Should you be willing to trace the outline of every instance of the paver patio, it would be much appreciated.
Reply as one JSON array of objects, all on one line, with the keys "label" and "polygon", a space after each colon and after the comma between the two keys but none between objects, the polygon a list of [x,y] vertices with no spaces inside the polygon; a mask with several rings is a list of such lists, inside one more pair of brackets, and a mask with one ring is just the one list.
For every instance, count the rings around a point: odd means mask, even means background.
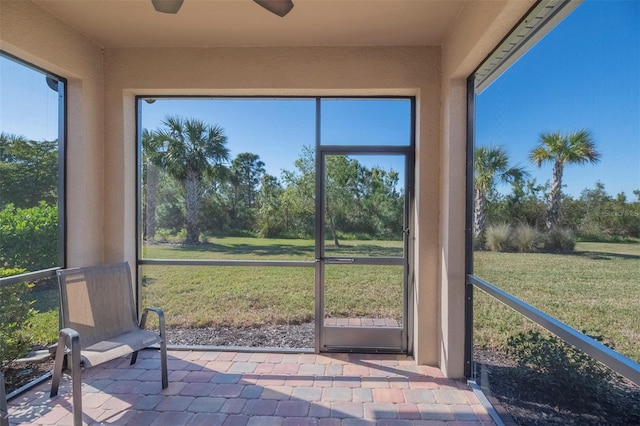
[{"label": "paver patio", "polygon": [[[492,419],[465,382],[444,378],[438,368],[418,365],[408,356],[378,354],[312,354],[206,351],[169,351],[169,388],[161,390],[158,352],[151,350],[141,351],[137,363],[130,367],[128,357],[112,361],[83,372],[83,421],[89,424],[168,425],[300,425],[352,426],[374,424],[393,425],[494,425]],[[49,398],[50,379],[9,401],[10,424],[63,425],[73,424],[70,382],[65,376],[58,397]]]}]

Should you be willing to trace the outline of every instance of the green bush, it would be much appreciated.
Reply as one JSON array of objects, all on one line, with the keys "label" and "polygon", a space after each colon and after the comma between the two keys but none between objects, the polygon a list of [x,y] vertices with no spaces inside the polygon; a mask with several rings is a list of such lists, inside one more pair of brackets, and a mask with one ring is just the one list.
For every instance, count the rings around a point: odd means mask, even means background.
[{"label": "green bush", "polygon": [[550,231],[546,234],[545,245],[545,251],[566,253],[571,252],[575,249],[575,239],[571,231],[564,229],[558,228]]},{"label": "green bush", "polygon": [[[610,398],[611,388],[610,382],[616,378],[611,371],[586,354],[565,343],[560,339],[548,333],[543,334],[537,331],[520,332],[508,338],[507,352],[522,366],[527,368],[531,373],[529,379],[522,382],[540,389],[544,389],[560,398],[557,402],[564,403],[579,401],[589,404],[595,400]],[[595,336],[598,341],[602,337]]]},{"label": "green bush", "polygon": [[482,233],[473,239],[473,250],[485,250],[486,248],[486,232],[482,232]]},{"label": "green bush", "polygon": [[164,228],[157,230],[155,236],[155,240],[159,242],[168,242],[172,234],[171,230]]},{"label": "green bush", "polygon": [[59,263],[58,252],[58,208],[42,202],[38,206],[29,208],[17,208],[11,204],[5,207],[0,213],[0,268],[22,268],[29,272],[54,267]]},{"label": "green bush", "polygon": [[497,225],[492,225],[486,228],[486,248],[491,251],[500,252],[509,251],[511,248],[511,238],[512,230],[510,226],[506,224],[501,224]]},{"label": "green bush", "polygon": [[[19,283],[8,286],[0,287],[0,368],[4,368],[9,363],[15,359],[27,353],[32,344],[30,336],[27,330],[29,327],[29,320],[35,316],[36,312],[31,306],[31,303],[24,302],[24,295],[29,292],[33,284],[23,283]],[[26,271],[23,269],[6,269],[0,268],[0,278],[19,274]]]}]

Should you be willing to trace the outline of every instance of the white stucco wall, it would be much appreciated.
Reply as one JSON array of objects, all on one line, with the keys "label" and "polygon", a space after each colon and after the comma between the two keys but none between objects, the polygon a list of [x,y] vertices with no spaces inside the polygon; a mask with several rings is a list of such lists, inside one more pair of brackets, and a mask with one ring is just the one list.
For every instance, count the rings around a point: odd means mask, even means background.
[{"label": "white stucco wall", "polygon": [[67,266],[85,265],[103,262],[103,218],[104,214],[103,193],[103,64],[101,48],[28,1],[0,1],[0,49],[67,79],[67,142],[66,146],[67,182],[66,188],[67,206]]},{"label": "white stucco wall", "polygon": [[439,226],[440,233],[439,250],[439,282],[438,349],[438,363],[447,377],[464,377],[465,291],[465,216],[467,102],[467,78],[536,1],[530,0],[516,1],[468,2],[442,46],[441,116],[440,187]]},{"label": "white stucco wall", "polygon": [[135,94],[156,95],[168,94],[251,95],[411,95],[417,97],[417,138],[416,207],[415,252],[416,302],[420,318],[415,327],[415,354],[420,363],[437,364],[437,316],[439,168],[440,49],[436,47],[402,47],[286,48],[275,48],[109,49],[105,50],[105,118],[106,202],[117,214],[105,219],[107,258],[135,260],[135,128],[132,120]]}]

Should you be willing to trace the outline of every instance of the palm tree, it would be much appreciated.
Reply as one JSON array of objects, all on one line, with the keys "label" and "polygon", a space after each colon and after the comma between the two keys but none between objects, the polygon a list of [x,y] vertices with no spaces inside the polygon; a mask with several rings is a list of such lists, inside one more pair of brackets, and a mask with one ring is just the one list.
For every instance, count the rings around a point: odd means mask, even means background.
[{"label": "palm tree", "polygon": [[0,132],[0,162],[11,162],[14,160],[14,156],[11,151],[14,146],[20,144],[27,144],[28,142],[26,138],[19,135]]},{"label": "palm tree", "polygon": [[498,145],[497,147],[477,147],[474,151],[474,194],[475,198],[474,215],[474,234],[476,238],[483,232],[486,226],[486,208],[488,195],[494,190],[497,183],[514,183],[519,182],[529,174],[520,165],[510,166],[507,151]]},{"label": "palm tree", "polygon": [[197,244],[199,240],[199,232],[198,219],[203,189],[202,184],[205,177],[218,178],[224,174],[225,169],[224,162],[228,161],[229,151],[226,146],[227,140],[222,127],[216,125],[211,126],[198,119],[186,119],[176,116],[168,116],[162,123],[164,128],[155,133],[157,152],[154,156],[154,162],[164,168],[169,175],[183,183],[185,192],[186,210],[186,244]]},{"label": "palm tree", "polygon": [[143,173],[145,220],[144,233],[144,237],[150,241],[154,241],[156,230],[156,217],[157,195],[160,170],[156,163],[158,162],[158,153],[155,139],[155,134],[147,129],[143,129],[142,136],[142,145]]},{"label": "palm tree", "polygon": [[548,199],[547,222],[547,228],[552,229],[557,227],[559,216],[563,171],[565,164],[584,164],[588,162],[594,164],[600,160],[600,154],[595,148],[595,143],[591,134],[588,130],[581,129],[568,134],[562,134],[558,132],[544,133],[539,136],[539,143],[532,150],[529,156],[530,161],[540,167],[544,163],[553,162],[553,176],[550,194]]}]

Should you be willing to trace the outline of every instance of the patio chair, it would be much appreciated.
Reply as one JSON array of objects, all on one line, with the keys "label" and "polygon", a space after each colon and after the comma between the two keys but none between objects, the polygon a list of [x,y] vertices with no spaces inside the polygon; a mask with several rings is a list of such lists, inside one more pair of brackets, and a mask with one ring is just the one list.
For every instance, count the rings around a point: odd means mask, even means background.
[{"label": "patio chair", "polygon": [[[82,425],[81,374],[81,367],[88,368],[131,353],[131,365],[136,362],[138,351],[155,344],[160,344],[161,377],[163,390],[168,386],[168,380],[164,314],[160,308],[145,308],[138,324],[129,264],[125,262],[110,265],[75,268],[57,271],[60,290],[61,327],[55,360],[50,397],[57,395],[59,384],[66,357],[66,367],[71,369],[74,420],[74,424]],[[155,312],[159,319],[159,334],[144,329],[149,310]]]}]

